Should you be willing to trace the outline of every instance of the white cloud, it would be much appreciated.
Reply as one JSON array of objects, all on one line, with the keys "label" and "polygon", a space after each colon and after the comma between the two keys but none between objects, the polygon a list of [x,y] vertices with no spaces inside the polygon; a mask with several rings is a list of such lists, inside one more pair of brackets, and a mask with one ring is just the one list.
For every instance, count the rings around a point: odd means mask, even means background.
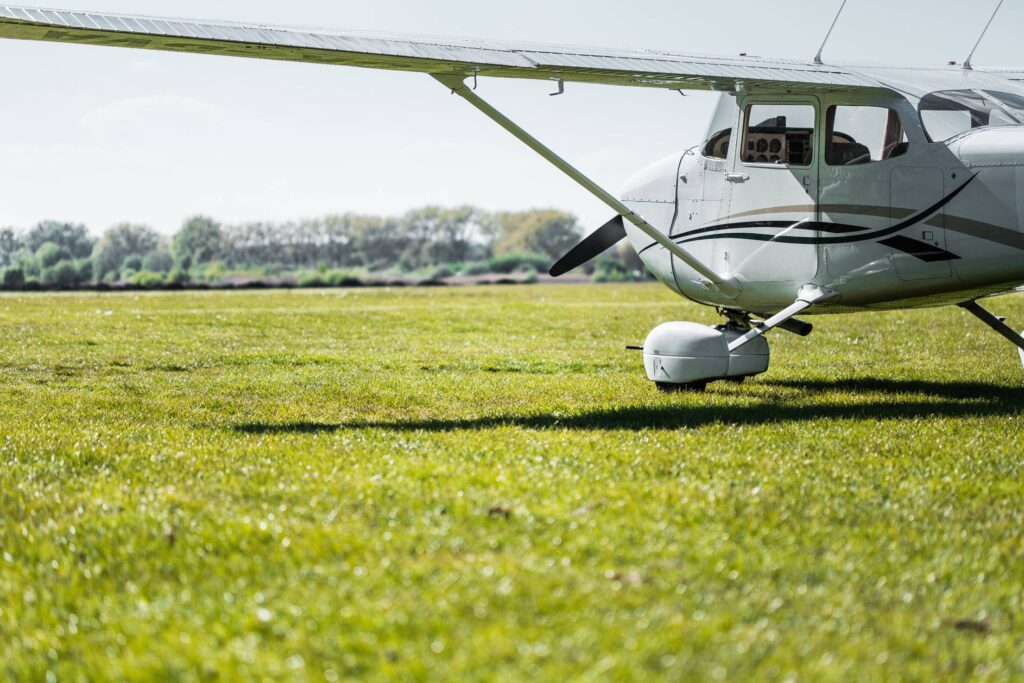
[{"label": "white cloud", "polygon": [[218,106],[197,98],[171,94],[159,95],[119,100],[88,111],[80,121],[85,128],[98,129],[113,127],[137,126],[167,121],[172,121],[180,124],[183,117],[193,121],[209,121],[218,117],[222,112]]}]

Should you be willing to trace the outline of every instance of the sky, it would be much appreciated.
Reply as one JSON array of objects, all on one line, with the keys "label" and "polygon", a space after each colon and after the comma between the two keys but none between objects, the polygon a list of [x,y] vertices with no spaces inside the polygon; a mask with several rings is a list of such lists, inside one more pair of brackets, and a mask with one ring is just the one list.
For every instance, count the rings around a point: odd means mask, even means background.
[{"label": "sky", "polygon": [[[610,210],[487,119],[425,75],[100,47],[0,41],[0,63],[5,64],[0,122],[0,226],[27,227],[44,218],[82,222],[97,233],[120,221],[140,222],[169,235],[190,215],[206,214],[225,222],[297,219],[347,211],[394,215],[418,206],[474,204],[494,211],[552,207],[577,213],[585,226],[597,228]],[[519,0],[505,3],[476,0],[245,0],[60,0],[59,8],[331,28],[584,45],[663,49],[687,53],[812,58],[838,8],[839,0],[731,0]],[[717,96],[710,94],[568,84],[565,96],[549,97],[550,83],[483,79],[478,92],[604,186],[618,192],[628,177],[650,163],[701,141]],[[966,57],[997,1],[903,0],[850,0],[825,53],[825,61],[938,65]],[[1016,36],[1024,22],[1024,3],[1006,3],[974,59],[975,66],[1024,66],[1024,48]]]}]

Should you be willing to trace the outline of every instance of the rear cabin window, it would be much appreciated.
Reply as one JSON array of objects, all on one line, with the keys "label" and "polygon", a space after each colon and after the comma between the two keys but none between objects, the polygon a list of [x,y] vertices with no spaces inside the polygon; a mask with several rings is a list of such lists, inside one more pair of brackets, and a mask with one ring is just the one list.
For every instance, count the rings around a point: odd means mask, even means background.
[{"label": "rear cabin window", "polygon": [[793,105],[753,104],[746,107],[745,126],[741,159],[746,163],[769,164],[795,166],[810,166],[813,159],[815,112],[814,106],[801,104]]},{"label": "rear cabin window", "polygon": [[1024,122],[1024,98],[1020,94],[986,90],[983,94],[995,100],[1003,107],[1018,121]]},{"label": "rear cabin window", "polygon": [[826,163],[831,166],[843,166],[865,164],[884,160],[905,154],[908,149],[908,140],[896,110],[872,106],[838,105],[829,108],[826,115],[826,125],[828,145],[826,152]]},{"label": "rear cabin window", "polygon": [[947,140],[976,128],[993,125],[1011,125],[1019,122],[1007,111],[1008,107],[993,97],[987,97],[978,92],[970,90],[954,90],[932,93],[922,98],[919,108],[922,122],[929,140],[934,142]]}]

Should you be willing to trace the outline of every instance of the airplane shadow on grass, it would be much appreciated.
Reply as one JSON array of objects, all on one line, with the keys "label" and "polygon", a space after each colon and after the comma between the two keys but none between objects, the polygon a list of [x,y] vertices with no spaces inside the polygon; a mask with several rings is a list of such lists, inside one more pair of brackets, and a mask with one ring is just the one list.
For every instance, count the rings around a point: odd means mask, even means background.
[{"label": "airplane shadow on grass", "polygon": [[751,385],[795,389],[808,394],[839,392],[850,394],[889,394],[889,400],[848,400],[844,402],[804,402],[797,396],[775,397],[753,404],[733,405],[700,405],[688,400],[684,403],[648,406],[629,406],[592,410],[570,415],[498,415],[467,419],[449,418],[401,419],[336,423],[306,422],[251,422],[233,426],[234,431],[250,434],[311,434],[363,429],[438,432],[490,429],[503,426],[537,429],[622,430],[695,428],[715,423],[754,425],[831,419],[906,420],[933,417],[1012,417],[1024,412],[1024,389],[977,382],[944,382],[874,379],[831,380],[770,380]]}]

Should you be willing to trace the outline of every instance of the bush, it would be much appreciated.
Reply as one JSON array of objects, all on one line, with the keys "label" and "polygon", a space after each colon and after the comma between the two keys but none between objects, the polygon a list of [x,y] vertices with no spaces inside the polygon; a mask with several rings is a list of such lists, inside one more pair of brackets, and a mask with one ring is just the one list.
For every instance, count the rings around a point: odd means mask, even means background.
[{"label": "bush", "polygon": [[469,276],[483,275],[490,272],[490,265],[489,261],[476,261],[464,264],[463,268],[461,270],[461,274]]},{"label": "bush", "polygon": [[214,261],[203,266],[197,274],[197,279],[205,282],[212,283],[222,279],[228,276],[229,272],[227,267],[223,261]]},{"label": "bush", "polygon": [[314,271],[308,271],[300,274],[297,280],[298,287],[311,288],[315,288],[326,287],[328,284],[325,274]]},{"label": "bush", "polygon": [[598,262],[591,280],[598,283],[619,282],[629,282],[637,280],[637,276],[618,260],[611,258],[606,258]]},{"label": "bush", "polygon": [[52,287],[62,289],[68,289],[72,288],[77,284],[78,278],[78,270],[74,262],[69,259],[65,259],[51,267],[43,268],[41,275],[41,283],[46,287]]},{"label": "bush", "polygon": [[129,281],[132,286],[144,288],[156,288],[164,285],[165,280],[163,275],[151,271],[143,270],[134,274]]},{"label": "bush", "polygon": [[190,283],[191,277],[187,270],[180,268],[173,268],[167,275],[165,280],[167,284],[172,285],[182,286]]},{"label": "bush", "polygon": [[20,268],[16,267],[10,267],[3,272],[2,281],[2,287],[6,290],[19,290],[23,288],[26,280],[24,271]]},{"label": "bush", "polygon": [[447,266],[441,266],[434,270],[429,279],[435,280],[439,280],[453,276],[454,274],[453,270]]},{"label": "bush", "polygon": [[349,287],[362,286],[364,283],[364,279],[361,273],[357,271],[341,269],[335,269],[330,271],[326,274],[329,285],[336,287]]},{"label": "bush", "polygon": [[297,286],[308,288],[337,287],[357,287],[365,284],[362,275],[359,271],[340,269],[329,270],[307,271],[300,273],[297,282]]},{"label": "bush", "polygon": [[506,274],[530,269],[547,271],[550,266],[550,259],[547,255],[532,253],[524,254],[510,254],[493,258],[488,262],[489,272]]}]

